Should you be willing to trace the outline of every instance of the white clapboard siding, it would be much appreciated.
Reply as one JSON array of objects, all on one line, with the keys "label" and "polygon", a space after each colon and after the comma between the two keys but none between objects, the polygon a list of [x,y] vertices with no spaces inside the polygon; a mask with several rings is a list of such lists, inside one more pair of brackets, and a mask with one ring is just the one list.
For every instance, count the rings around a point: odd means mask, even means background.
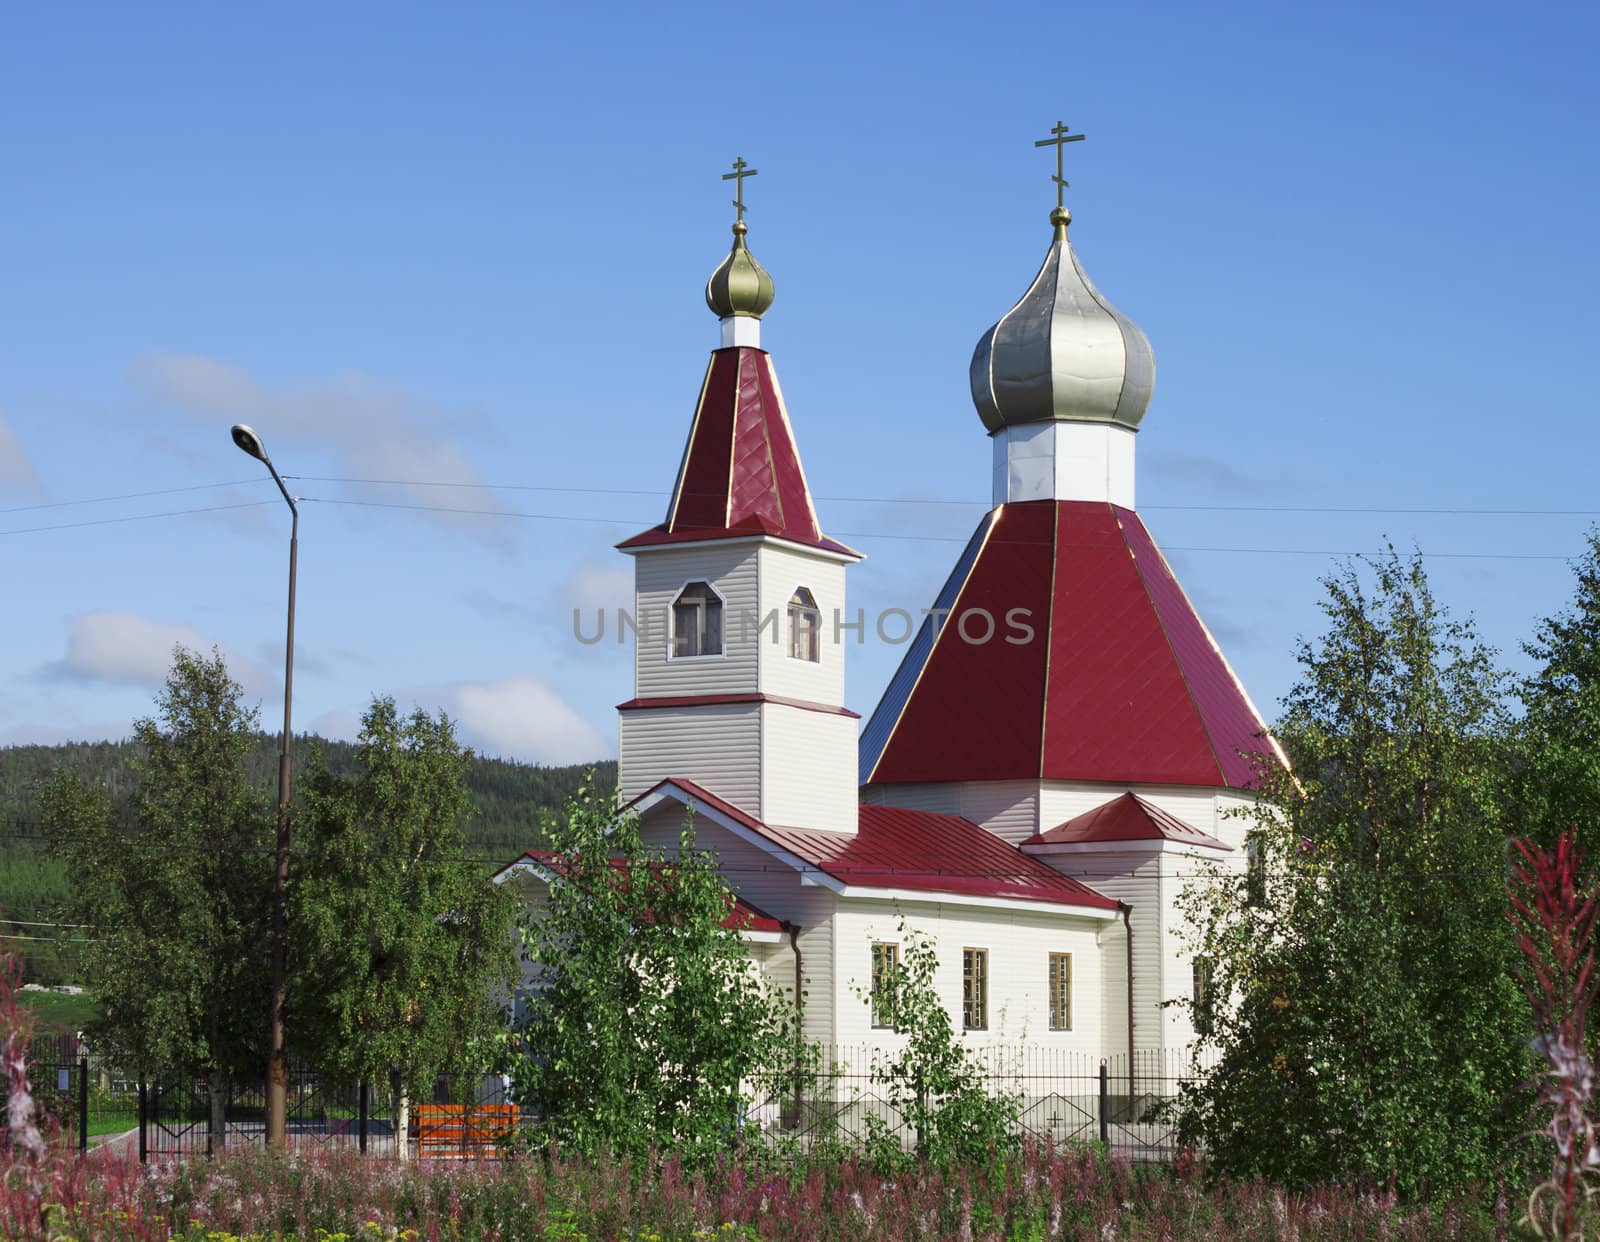
[{"label": "white clapboard siding", "polygon": [[[837,706],[844,705],[846,662],[852,649],[859,649],[856,632],[835,627],[836,616],[844,623],[853,623],[855,614],[846,610],[846,567],[834,559],[827,559],[779,544],[765,544],[760,550],[758,570],[758,613],[765,627],[760,634],[759,690],[768,694]],[[788,604],[797,587],[807,587],[815,600],[820,616],[818,661],[813,662],[789,657]]]},{"label": "white clapboard siding", "polygon": [[1046,831],[1098,807],[1127,792],[1132,792],[1204,832],[1215,834],[1218,796],[1226,791],[1202,786],[1132,785],[1047,780],[1041,783],[1041,831]]},{"label": "white clapboard siding", "polygon": [[[757,543],[719,543],[696,548],[657,548],[635,553],[635,695],[644,698],[667,696],[757,692],[757,639],[754,628],[743,625],[743,617],[757,618]],[[723,599],[724,654],[719,657],[699,657],[685,660],[669,658],[671,605],[686,584],[693,581],[707,581]]]},{"label": "white clapboard siding", "polygon": [[[1140,1050],[1162,1047],[1165,1023],[1159,1004],[1164,994],[1163,968],[1164,963],[1161,862],[1162,855],[1150,853],[1051,854],[1043,859],[1065,874],[1082,880],[1097,892],[1131,906],[1134,969],[1135,1045]],[[1119,936],[1113,948],[1108,942],[1106,968],[1108,977],[1114,972],[1119,995],[1107,995],[1106,1003],[1126,1015],[1126,946]],[[1110,1037],[1109,1053],[1126,1053],[1126,1020]]]},{"label": "white clapboard siding", "polygon": [[667,777],[685,778],[760,818],[760,704],[741,703],[633,710],[620,713],[619,792],[624,801],[633,799]]},{"label": "white clapboard siding", "polygon": [[861,801],[963,816],[1009,842],[1018,843],[1038,833],[1038,781],[1003,781],[884,784],[865,786],[861,793]]},{"label": "white clapboard siding", "polygon": [[[1052,911],[989,910],[934,901],[896,902],[853,898],[841,902],[836,920],[838,1041],[847,1044],[873,1043],[893,1049],[904,1039],[887,1030],[872,1028],[870,1008],[862,996],[871,989],[871,945],[876,941],[905,942],[901,923],[933,940],[937,955],[936,987],[965,1043],[977,1045],[1020,1045],[1101,1056],[1104,1043],[1100,935],[1102,922]],[[989,994],[987,1030],[963,1032],[963,948],[988,949]],[[1049,1029],[1049,953],[1068,952],[1073,958],[1072,1030]]]},{"label": "white clapboard siding", "polygon": [[768,702],[760,707],[762,735],[760,818],[768,824],[855,833],[859,818],[856,778],[856,721],[851,717]]},{"label": "white clapboard siding", "polygon": [[[797,929],[806,999],[804,1030],[807,1038],[826,1043],[837,1042],[833,1031],[834,993],[832,918],[836,899],[827,888],[805,883],[801,873],[701,816],[694,821],[697,848],[714,851],[730,889],[759,910]],[[678,847],[687,810],[680,804],[668,800],[641,817],[640,830],[646,843],[670,852]],[[786,938],[783,948],[788,967],[771,962],[766,965],[772,978],[785,992],[793,993],[793,951]]]},{"label": "white clapboard siding", "polygon": [[953,783],[868,784],[860,789],[860,800],[865,803],[894,806],[914,810],[950,814],[960,814],[960,785]]}]

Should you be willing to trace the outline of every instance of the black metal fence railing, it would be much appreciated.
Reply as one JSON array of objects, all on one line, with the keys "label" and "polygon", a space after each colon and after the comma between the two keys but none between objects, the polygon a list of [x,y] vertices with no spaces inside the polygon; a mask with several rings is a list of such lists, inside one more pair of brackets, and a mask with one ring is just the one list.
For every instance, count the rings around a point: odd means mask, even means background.
[{"label": "black metal fence railing", "polygon": [[[1016,1132],[1058,1144],[1098,1142],[1131,1159],[1169,1161],[1179,1150],[1173,1107],[1183,1085],[1197,1075],[1186,1049],[1152,1050],[1104,1058],[1034,1046],[997,1046],[972,1049],[992,1095],[1008,1095],[1017,1104]],[[893,1103],[897,1093],[886,1079],[887,1059],[884,1049],[866,1045],[831,1049],[824,1057],[825,1070],[808,1090],[756,1103],[746,1120],[767,1134],[808,1148],[828,1141],[858,1146],[875,1130],[894,1136],[907,1148],[915,1147],[918,1135]]]},{"label": "black metal fence railing", "polygon": [[[1031,1045],[971,1048],[990,1092],[1016,1101],[1016,1133],[1061,1144],[1097,1142],[1134,1160],[1165,1161],[1179,1151],[1173,1106],[1184,1084],[1207,1071],[1194,1066],[1185,1050],[1156,1050],[1103,1058]],[[407,1118],[400,1122],[396,1095],[388,1082],[342,1085],[325,1082],[309,1069],[293,1068],[290,1075],[287,1138],[294,1147],[343,1147],[374,1155],[396,1155],[403,1141],[409,1153],[426,1157],[500,1157],[533,1118],[509,1096],[506,1079],[492,1075],[440,1079],[425,1099],[408,1102]],[[260,1081],[223,1083],[224,1097],[213,1108],[212,1083],[205,1077],[171,1074],[141,1083],[111,1082],[108,1089],[90,1085],[87,1061],[48,1067],[60,1072],[52,1106],[57,1117],[73,1114],[72,1140],[85,1147],[92,1137],[122,1132],[143,1159],[168,1159],[261,1144],[265,1138],[265,1093]],[[747,1141],[782,1141],[806,1150],[832,1143],[859,1148],[875,1130],[895,1137],[910,1150],[918,1137],[896,1107],[884,1049],[861,1045],[824,1049],[823,1069],[805,1089],[769,1099],[752,1098],[742,1120]]]},{"label": "black metal fence railing", "polygon": [[[138,1087],[138,1146],[141,1159],[178,1157],[262,1144],[265,1140],[265,1083],[225,1083],[220,1107],[213,1108],[213,1085],[208,1078],[168,1076]],[[286,1131],[287,1142],[296,1147],[340,1146],[375,1155],[397,1155],[401,1138],[398,1096],[389,1083],[332,1084],[307,1069],[290,1069]],[[468,1078],[441,1078],[425,1099],[408,1101],[403,1136],[410,1152],[434,1157],[496,1155],[504,1148],[506,1131],[519,1128],[522,1114],[510,1102],[506,1081],[496,1075]]]},{"label": "black metal fence railing", "polygon": [[[81,1053],[76,1037],[71,1035],[45,1034],[32,1039],[25,1055],[29,1092],[35,1102],[41,1133],[48,1140],[86,1150],[91,1133],[91,1084],[89,1063]],[[4,1115],[10,1100],[10,1084],[0,1076],[0,1115]]]}]

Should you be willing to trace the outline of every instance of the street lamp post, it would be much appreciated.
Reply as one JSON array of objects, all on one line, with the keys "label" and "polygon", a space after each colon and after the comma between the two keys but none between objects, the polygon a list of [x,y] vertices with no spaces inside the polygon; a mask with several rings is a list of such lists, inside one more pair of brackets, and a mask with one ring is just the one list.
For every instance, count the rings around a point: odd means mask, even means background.
[{"label": "street lamp post", "polygon": [[286,893],[289,859],[289,812],[291,792],[291,721],[294,642],[298,517],[297,506],[271,461],[259,436],[248,425],[238,424],[231,428],[232,441],[244,452],[265,464],[292,512],[289,564],[284,709],[279,766],[275,858],[271,931],[271,987],[267,1097],[266,1141],[269,1146],[283,1146],[286,1134],[287,1088],[288,1080],[285,1029],[287,978],[287,938]]}]

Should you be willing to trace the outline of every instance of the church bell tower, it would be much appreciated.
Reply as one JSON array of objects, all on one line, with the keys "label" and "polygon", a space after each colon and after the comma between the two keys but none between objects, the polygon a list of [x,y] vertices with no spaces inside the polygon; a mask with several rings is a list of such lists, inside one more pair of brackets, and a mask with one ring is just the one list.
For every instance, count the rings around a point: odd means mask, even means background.
[{"label": "church bell tower", "polygon": [[665,521],[619,545],[635,562],[635,696],[619,706],[619,792],[626,802],[668,778],[689,782],[766,824],[854,833],[857,825],[856,714],[843,707],[846,646],[845,569],[861,555],[822,534],[772,362],[760,343],[761,318],[774,302],[774,282],[746,245],[742,181],[757,174],[741,158],[727,175],[738,186],[732,248],[707,282],[706,302],[720,322],[720,345],[711,352]]}]

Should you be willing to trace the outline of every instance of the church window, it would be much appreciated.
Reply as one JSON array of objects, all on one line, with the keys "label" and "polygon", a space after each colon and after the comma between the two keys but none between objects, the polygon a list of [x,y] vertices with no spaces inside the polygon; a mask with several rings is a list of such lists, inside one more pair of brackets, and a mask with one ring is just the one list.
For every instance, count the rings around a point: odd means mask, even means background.
[{"label": "church window", "polygon": [[988,952],[985,948],[963,948],[963,1026],[965,1030],[987,1030]]},{"label": "church window", "polygon": [[1245,894],[1246,904],[1252,906],[1264,906],[1266,899],[1266,861],[1265,842],[1262,832],[1251,832],[1246,839],[1246,885]]},{"label": "church window", "polygon": [[1193,1024],[1196,1035],[1209,1036],[1213,1031],[1213,1000],[1212,963],[1208,958],[1198,957],[1193,961],[1192,974]]},{"label": "church window", "polygon": [[898,970],[898,944],[890,942],[879,942],[872,945],[872,969],[871,994],[872,1026],[876,1028],[892,1028],[895,1022],[894,987]]},{"label": "church window", "polygon": [[1070,953],[1050,953],[1049,958],[1049,1026],[1051,1030],[1070,1031],[1072,1027],[1071,987],[1072,983],[1072,958]]},{"label": "church window", "polygon": [[722,600],[705,581],[688,583],[679,594],[672,607],[673,640],[672,653],[675,658],[722,655]]},{"label": "church window", "polygon": [[788,653],[791,658],[813,662],[819,662],[819,648],[820,614],[812,594],[807,588],[797,587],[788,604],[788,626],[789,642]]}]

